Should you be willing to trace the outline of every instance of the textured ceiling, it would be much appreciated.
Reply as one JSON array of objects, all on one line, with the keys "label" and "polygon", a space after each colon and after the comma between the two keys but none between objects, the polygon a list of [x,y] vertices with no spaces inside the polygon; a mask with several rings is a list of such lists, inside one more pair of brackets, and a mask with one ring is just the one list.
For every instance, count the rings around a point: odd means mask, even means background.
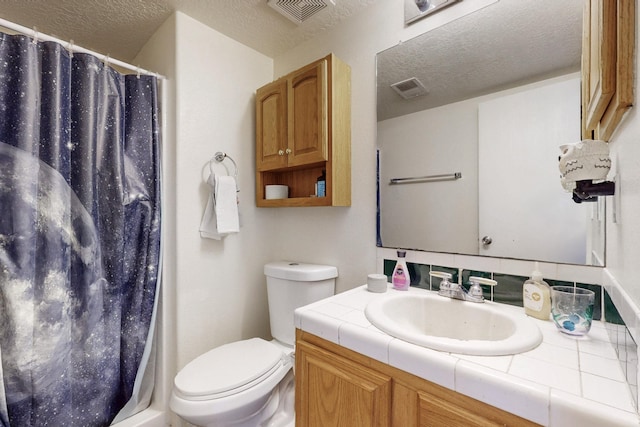
[{"label": "textured ceiling", "polygon": [[[484,94],[520,83],[552,76],[560,71],[578,70],[580,65],[582,0],[501,0],[494,4],[384,52],[378,55],[378,120],[384,119]],[[300,25],[295,24],[268,6],[266,0],[1,0],[0,17],[64,40],[73,39],[75,44],[130,63],[148,39],[174,11],[180,11],[210,27],[270,57],[274,57],[319,34],[376,2],[389,0],[336,0],[336,6],[322,11]],[[418,77],[427,87],[429,95],[404,101],[388,85],[411,77]]]},{"label": "textured ceiling", "polygon": [[334,8],[328,8],[310,18],[300,25],[295,24],[268,6],[266,0],[2,0],[0,4],[0,17],[20,25],[66,40],[73,39],[75,44],[124,61],[131,61],[154,32],[175,11],[180,11],[230,37],[266,55],[273,57],[316,35],[378,0],[338,0]]},{"label": "textured ceiling", "polygon": [[[378,92],[378,121],[478,96],[574,71],[580,70],[583,0],[502,0],[494,4],[378,54],[377,58]],[[412,77],[418,78],[426,87],[428,95],[405,100],[389,87],[392,84]]]}]

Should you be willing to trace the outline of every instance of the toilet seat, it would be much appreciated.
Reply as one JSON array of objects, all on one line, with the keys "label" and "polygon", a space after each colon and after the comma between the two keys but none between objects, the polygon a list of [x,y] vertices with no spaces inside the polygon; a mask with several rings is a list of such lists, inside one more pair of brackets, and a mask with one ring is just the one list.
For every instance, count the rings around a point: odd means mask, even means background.
[{"label": "toilet seat", "polygon": [[227,344],[214,349],[198,357],[185,366],[174,379],[174,390],[179,397],[188,400],[209,400],[221,398],[239,393],[258,384],[268,378],[284,365],[286,354],[277,346],[259,337]]}]

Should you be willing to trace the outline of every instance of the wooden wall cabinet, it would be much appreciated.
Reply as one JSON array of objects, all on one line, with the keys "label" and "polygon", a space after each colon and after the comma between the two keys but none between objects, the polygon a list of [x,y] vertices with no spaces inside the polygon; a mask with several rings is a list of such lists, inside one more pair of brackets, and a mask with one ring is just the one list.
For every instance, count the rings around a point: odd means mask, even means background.
[{"label": "wooden wall cabinet", "polygon": [[[256,93],[256,205],[262,207],[305,206],[350,206],[351,192],[351,119],[351,68],[332,54],[325,57],[258,89]],[[265,185],[285,185],[289,186],[289,199],[265,200]],[[326,197],[314,197],[316,181],[324,170],[326,177]]]},{"label": "wooden wall cabinet", "polygon": [[634,86],[635,6],[635,1],[617,0],[585,0],[583,19],[582,74],[582,139],[592,139],[609,140],[626,112],[633,104]]},{"label": "wooden wall cabinet", "polygon": [[377,426],[420,427],[529,426],[538,426],[532,422],[384,364],[308,333],[296,330],[296,427],[320,427],[343,426],[362,427]]}]

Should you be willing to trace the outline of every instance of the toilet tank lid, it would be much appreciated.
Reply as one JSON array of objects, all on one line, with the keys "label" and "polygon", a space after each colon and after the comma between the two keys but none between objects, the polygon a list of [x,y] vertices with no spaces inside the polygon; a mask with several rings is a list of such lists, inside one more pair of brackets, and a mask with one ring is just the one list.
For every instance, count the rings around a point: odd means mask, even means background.
[{"label": "toilet tank lid", "polygon": [[338,269],[334,266],[302,263],[285,261],[267,263],[264,267],[264,274],[269,277],[295,281],[317,281],[335,278],[338,276]]}]

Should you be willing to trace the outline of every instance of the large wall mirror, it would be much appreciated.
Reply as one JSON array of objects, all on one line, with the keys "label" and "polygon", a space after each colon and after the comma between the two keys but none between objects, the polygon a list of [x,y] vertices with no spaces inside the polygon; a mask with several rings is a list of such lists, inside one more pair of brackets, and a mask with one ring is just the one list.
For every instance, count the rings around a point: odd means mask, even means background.
[{"label": "large wall mirror", "polygon": [[583,0],[503,0],[377,54],[377,96],[380,206],[379,245],[386,247],[575,264],[604,265],[604,201],[576,204],[561,187],[558,168],[559,145],[580,141],[580,74]]}]

